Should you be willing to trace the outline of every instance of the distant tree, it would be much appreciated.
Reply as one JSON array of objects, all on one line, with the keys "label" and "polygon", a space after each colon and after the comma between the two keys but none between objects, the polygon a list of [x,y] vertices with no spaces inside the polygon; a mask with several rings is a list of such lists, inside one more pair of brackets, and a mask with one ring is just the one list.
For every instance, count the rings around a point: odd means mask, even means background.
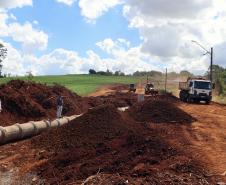
[{"label": "distant tree", "polygon": [[195,76],[193,74],[186,70],[182,70],[180,73],[181,76],[190,77]]},{"label": "distant tree", "polygon": [[104,71],[99,71],[95,74],[104,75],[106,75],[106,72]]},{"label": "distant tree", "polygon": [[213,65],[213,79],[214,81],[220,78],[222,74],[225,70],[224,68],[218,65]]},{"label": "distant tree", "polygon": [[137,71],[132,74],[134,76],[139,76],[139,71]]},{"label": "distant tree", "polygon": [[[226,69],[225,69],[222,67],[218,65],[213,65],[213,80],[215,83],[215,92],[219,95],[225,95],[226,93]],[[206,74],[208,78],[209,76],[209,71]]]},{"label": "distant tree", "polygon": [[114,75],[117,76],[125,76],[125,73],[120,71],[119,69],[119,71],[115,71]]},{"label": "distant tree", "polygon": [[168,75],[168,77],[173,78],[177,78],[178,77],[178,73],[174,72],[169,72]]},{"label": "distant tree", "polygon": [[119,75],[120,76],[125,76],[125,73],[124,72],[120,72]]},{"label": "distant tree", "polygon": [[94,69],[90,69],[89,72],[89,74],[96,74],[97,73]]},{"label": "distant tree", "polygon": [[133,76],[153,76],[151,77],[158,76],[162,76],[162,72],[158,71],[151,70],[153,71],[137,71],[133,73]]},{"label": "distant tree", "polygon": [[151,70],[153,71],[148,72],[148,75],[153,77],[156,76],[154,77],[158,76],[162,76],[162,72],[158,71]]},{"label": "distant tree", "polygon": [[133,73],[133,76],[146,76],[148,72],[144,71],[137,71]]},{"label": "distant tree", "polygon": [[2,63],[5,58],[6,58],[7,54],[7,47],[6,49],[4,45],[0,43],[0,77],[2,77],[2,67],[3,67]]},{"label": "distant tree", "polygon": [[106,75],[108,76],[112,76],[114,74],[108,69],[107,68]]},{"label": "distant tree", "polygon": [[107,69],[106,73],[105,71],[99,71],[95,73],[99,75],[112,76],[113,75],[113,71],[112,73],[111,71]]},{"label": "distant tree", "polygon": [[115,71],[114,75],[117,76],[119,76],[120,72],[121,71]]}]

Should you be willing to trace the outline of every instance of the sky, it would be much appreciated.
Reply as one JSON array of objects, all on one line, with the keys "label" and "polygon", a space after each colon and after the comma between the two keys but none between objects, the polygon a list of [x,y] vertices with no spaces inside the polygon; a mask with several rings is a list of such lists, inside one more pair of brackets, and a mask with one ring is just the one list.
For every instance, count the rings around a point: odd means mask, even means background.
[{"label": "sky", "polygon": [[164,72],[166,67],[170,71],[180,72],[182,70],[188,70],[196,74],[202,74],[207,71],[210,63],[210,55],[205,55],[205,51],[191,40],[195,40],[202,45],[209,51],[212,46],[214,49],[214,63],[226,67],[226,0],[176,0],[172,1],[166,0],[58,0],[0,0],[0,41],[8,50],[7,58],[3,62],[3,73],[14,75],[26,75],[27,71],[35,75],[50,75],[73,74],[88,73],[89,69],[101,70],[120,71],[130,74],[138,70],[141,71],[158,70]]}]

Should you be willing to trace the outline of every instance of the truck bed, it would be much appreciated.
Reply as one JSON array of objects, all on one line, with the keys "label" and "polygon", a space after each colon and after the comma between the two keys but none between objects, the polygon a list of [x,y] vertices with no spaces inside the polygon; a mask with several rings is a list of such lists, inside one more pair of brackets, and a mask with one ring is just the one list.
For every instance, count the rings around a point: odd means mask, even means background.
[{"label": "truck bed", "polygon": [[188,90],[189,88],[187,82],[179,82],[179,90]]}]

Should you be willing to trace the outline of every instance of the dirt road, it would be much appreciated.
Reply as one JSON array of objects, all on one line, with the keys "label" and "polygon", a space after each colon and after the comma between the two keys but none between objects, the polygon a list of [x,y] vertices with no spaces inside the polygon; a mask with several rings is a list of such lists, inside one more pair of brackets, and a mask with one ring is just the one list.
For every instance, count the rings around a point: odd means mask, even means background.
[{"label": "dirt road", "polygon": [[206,165],[209,169],[211,174],[226,175],[226,106],[215,103],[211,103],[211,105],[188,104],[183,103],[179,107],[186,112],[198,120],[193,122],[190,129],[185,131],[185,136],[190,140],[192,144],[189,150],[193,152],[195,156]]}]

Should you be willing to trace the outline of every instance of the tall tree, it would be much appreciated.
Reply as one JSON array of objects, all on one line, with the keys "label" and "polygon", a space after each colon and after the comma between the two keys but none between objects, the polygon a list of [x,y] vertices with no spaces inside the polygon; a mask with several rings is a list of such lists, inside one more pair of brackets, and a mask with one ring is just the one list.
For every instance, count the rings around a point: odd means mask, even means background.
[{"label": "tall tree", "polygon": [[2,63],[5,58],[6,58],[7,54],[7,49],[4,45],[0,43],[0,77],[2,77],[2,67],[3,67]]}]

